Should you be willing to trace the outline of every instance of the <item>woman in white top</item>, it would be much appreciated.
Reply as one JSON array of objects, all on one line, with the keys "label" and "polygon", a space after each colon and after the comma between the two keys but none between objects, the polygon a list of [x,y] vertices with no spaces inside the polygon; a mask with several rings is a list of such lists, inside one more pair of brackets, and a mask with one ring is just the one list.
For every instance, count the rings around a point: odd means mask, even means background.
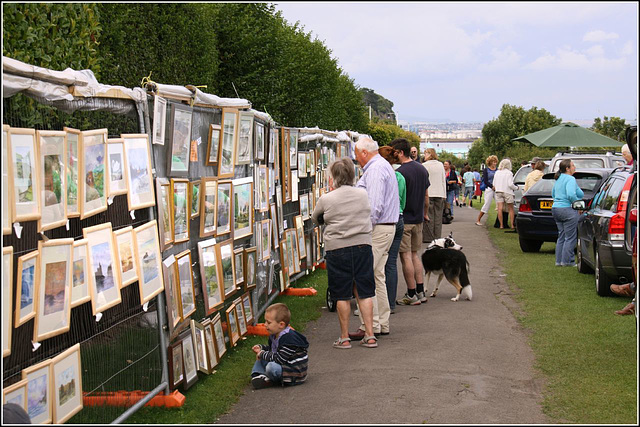
[{"label": "woman in white top", "polygon": [[510,159],[504,158],[500,163],[494,177],[493,184],[497,206],[500,229],[504,228],[502,211],[506,202],[509,213],[509,221],[513,230],[515,216],[514,207],[514,190],[518,189],[519,187],[513,183],[513,174],[511,170],[512,165]]}]

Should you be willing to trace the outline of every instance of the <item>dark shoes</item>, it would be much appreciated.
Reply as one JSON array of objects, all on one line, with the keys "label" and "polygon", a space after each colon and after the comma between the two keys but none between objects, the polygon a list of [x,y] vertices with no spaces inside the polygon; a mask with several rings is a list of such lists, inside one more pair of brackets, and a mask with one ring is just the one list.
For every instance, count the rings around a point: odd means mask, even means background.
[{"label": "dark shoes", "polygon": [[[365,336],[365,331],[359,329],[354,332],[349,332],[349,338],[352,340],[362,340]],[[389,333],[390,332],[386,332],[382,333],[374,333],[374,337],[378,337],[381,335],[388,335]]]},{"label": "dark shoes", "polygon": [[631,289],[630,283],[626,283],[628,284],[618,285],[614,284],[610,285],[610,290],[615,294],[620,296],[629,297],[634,297],[634,293]]},{"label": "dark shoes", "polygon": [[251,383],[255,390],[256,389],[261,389],[273,386],[273,382],[265,375],[259,374],[251,379]]},{"label": "dark shoes", "polygon": [[631,302],[621,310],[615,311],[615,314],[618,315],[631,315],[635,314],[635,304],[632,302]]}]

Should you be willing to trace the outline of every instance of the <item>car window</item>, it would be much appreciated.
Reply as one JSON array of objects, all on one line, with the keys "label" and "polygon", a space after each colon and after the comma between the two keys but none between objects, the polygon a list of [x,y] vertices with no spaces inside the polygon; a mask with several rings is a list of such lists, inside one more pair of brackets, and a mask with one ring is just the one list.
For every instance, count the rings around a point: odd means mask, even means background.
[{"label": "car window", "polygon": [[577,185],[584,191],[593,192],[601,181],[601,176],[596,176],[590,175],[592,176],[584,176],[576,178]]},{"label": "car window", "polygon": [[615,159],[613,160],[612,161],[612,167],[616,167],[625,166],[626,164],[627,163],[623,160],[619,160]]},{"label": "car window", "polygon": [[513,179],[514,183],[524,183],[527,176],[532,170],[531,166],[527,165],[520,168],[515,175]]},{"label": "car window", "polygon": [[572,159],[573,162],[577,170],[578,169],[598,168],[602,168],[606,165],[605,164],[603,159]]},{"label": "car window", "polygon": [[625,181],[621,179],[615,177],[611,177],[606,185],[606,192],[603,192],[602,200],[600,202],[600,207],[604,210],[612,210],[616,205],[619,196],[624,186]]}]

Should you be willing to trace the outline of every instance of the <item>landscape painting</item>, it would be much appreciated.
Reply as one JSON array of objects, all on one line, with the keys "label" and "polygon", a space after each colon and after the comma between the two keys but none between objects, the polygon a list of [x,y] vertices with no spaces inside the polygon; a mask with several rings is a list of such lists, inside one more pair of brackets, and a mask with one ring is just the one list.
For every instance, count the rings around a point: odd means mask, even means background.
[{"label": "landscape painting", "polygon": [[221,304],[223,300],[223,295],[220,286],[218,266],[216,258],[215,240],[211,239],[203,242],[198,242],[198,248],[199,252],[201,273],[206,315],[212,314],[215,308]]},{"label": "landscape painting", "polygon": [[116,282],[113,273],[113,267],[110,247],[107,242],[103,242],[91,247],[92,272],[95,282],[96,293],[99,295],[104,293],[114,287]]},{"label": "landscape painting", "polygon": [[13,148],[14,164],[14,184],[16,188],[17,199],[17,203],[29,203],[34,201],[33,192],[33,165],[34,159],[33,148],[28,146],[17,146]]},{"label": "landscape painting", "polygon": [[68,128],[64,128],[67,133],[67,196],[67,217],[73,217],[79,215],[78,206],[78,169],[79,165],[78,152],[78,131],[70,131]]},{"label": "landscape painting", "polygon": [[220,243],[219,250],[219,262],[221,266],[221,273],[223,284],[225,298],[236,290],[234,274],[235,273],[234,268],[233,246],[232,242]]},{"label": "landscape painting", "polygon": [[85,203],[100,199],[105,196],[104,178],[105,166],[105,144],[96,144],[94,145],[85,145],[84,150],[84,184],[85,192],[84,199]]},{"label": "landscape painting", "polygon": [[45,290],[44,295],[45,299],[43,312],[45,316],[63,311],[65,307],[65,302],[67,278],[67,261],[61,261],[59,262],[53,262],[45,265]]},{"label": "landscape painting", "polygon": [[238,239],[252,234],[253,212],[253,184],[250,180],[251,178],[239,180],[233,182],[234,225],[233,223],[234,239]]}]

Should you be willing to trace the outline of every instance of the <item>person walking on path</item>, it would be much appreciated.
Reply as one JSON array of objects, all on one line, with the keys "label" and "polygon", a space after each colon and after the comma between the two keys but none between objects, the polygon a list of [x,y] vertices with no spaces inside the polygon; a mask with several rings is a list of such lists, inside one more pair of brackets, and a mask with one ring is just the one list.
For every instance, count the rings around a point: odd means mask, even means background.
[{"label": "person walking on path", "polygon": [[314,223],[325,226],[323,234],[326,251],[325,255],[329,290],[336,303],[341,334],[333,346],[340,349],[351,348],[349,335],[350,299],[355,295],[364,325],[363,343],[375,347],[376,342],[373,330],[373,321],[374,299],[376,288],[373,270],[373,258],[369,201],[366,191],[354,187],[355,173],[352,160],[348,158],[341,158],[329,164],[329,181],[330,191],[319,198],[311,218]]},{"label": "person walking on path", "polygon": [[445,160],[443,165],[445,172],[447,196],[447,200],[446,200],[449,205],[450,212],[453,219],[453,205],[455,197],[455,189],[458,185],[457,175],[453,166],[449,160]]},{"label": "person walking on path", "polygon": [[428,192],[429,193],[428,218],[425,222],[423,228],[423,242],[430,243],[434,240],[442,237],[442,225],[444,205],[447,196],[446,185],[445,170],[443,164],[438,159],[436,151],[432,148],[425,149],[425,157],[426,161],[422,164],[427,170],[430,184]]},{"label": "person walking on path", "polygon": [[500,225],[500,229],[504,229],[504,220],[502,212],[505,204],[506,204],[509,214],[509,224],[512,226],[506,228],[515,229],[514,224],[515,214],[514,207],[515,197],[514,190],[518,190],[518,186],[513,183],[513,174],[511,170],[512,165],[510,159],[506,158],[501,161],[493,180],[493,184],[498,213],[498,218]]},{"label": "person walking on path", "polygon": [[471,170],[470,166],[467,165],[464,169],[463,179],[464,185],[464,195],[463,206],[472,207],[472,200],[474,189],[474,184],[475,178],[473,173]]},{"label": "person walking on path", "polygon": [[[355,146],[355,156],[357,161],[363,169],[363,174],[356,186],[366,190],[370,205],[370,216],[372,227],[372,245],[375,281],[376,285],[376,301],[373,308],[373,327],[374,333],[388,334],[390,310],[386,289],[385,268],[389,250],[395,234],[396,224],[399,218],[398,187],[395,172],[389,163],[379,155],[377,143],[367,136],[361,136]],[[365,335],[365,325],[360,311],[361,324],[360,329],[348,335],[352,339],[362,339]]]},{"label": "person walking on path", "polygon": [[421,260],[418,254],[422,246],[422,231],[424,222],[428,219],[429,195],[428,191],[429,183],[429,175],[426,169],[419,163],[411,159],[409,142],[405,139],[401,138],[392,141],[391,145],[396,152],[401,163],[398,171],[404,176],[406,183],[407,201],[403,213],[405,226],[399,251],[404,277],[407,284],[407,292],[402,299],[397,300],[396,304],[407,305],[417,305],[427,301],[423,280],[424,274]]},{"label": "person walking on path", "polygon": [[552,189],[553,204],[552,205],[552,214],[558,229],[558,237],[555,250],[556,260],[555,266],[575,266],[574,255],[574,251],[577,241],[577,226],[579,217],[579,213],[571,207],[573,202],[581,199],[584,195],[573,175],[576,169],[574,163],[569,159],[565,159],[560,162],[559,169],[555,175],[555,183]]},{"label": "person walking on path", "polygon": [[481,187],[483,184],[485,188],[484,203],[478,216],[475,224],[478,226],[482,226],[481,219],[488,212],[494,197],[493,179],[496,172],[496,167],[498,163],[498,158],[494,155],[490,155],[485,161],[486,167],[483,172]]}]

